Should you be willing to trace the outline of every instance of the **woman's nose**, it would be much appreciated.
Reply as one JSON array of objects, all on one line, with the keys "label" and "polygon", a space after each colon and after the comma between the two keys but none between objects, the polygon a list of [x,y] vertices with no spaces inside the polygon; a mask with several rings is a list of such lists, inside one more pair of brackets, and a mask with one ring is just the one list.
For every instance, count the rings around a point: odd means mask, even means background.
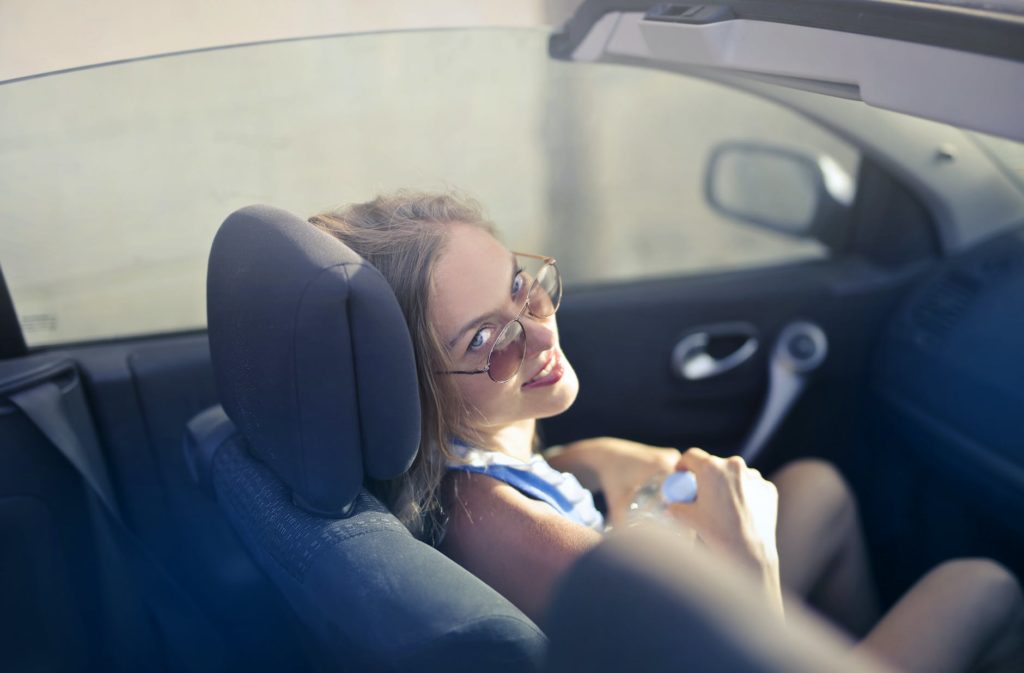
[{"label": "woman's nose", "polygon": [[525,317],[525,330],[527,338],[527,349],[528,353],[539,353],[554,347],[557,342],[557,332],[554,317],[552,316],[545,318],[535,318],[526,314]]}]

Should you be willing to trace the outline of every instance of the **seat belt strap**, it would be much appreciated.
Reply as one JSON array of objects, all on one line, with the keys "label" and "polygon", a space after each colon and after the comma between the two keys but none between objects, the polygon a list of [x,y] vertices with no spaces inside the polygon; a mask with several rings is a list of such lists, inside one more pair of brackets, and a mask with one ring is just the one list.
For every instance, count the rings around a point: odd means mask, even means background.
[{"label": "seat belt strap", "polygon": [[10,400],[22,411],[72,465],[102,503],[109,515],[119,523],[123,523],[113,494],[113,490],[94,433],[76,430],[64,408],[62,394],[56,383],[49,381],[8,396]]}]

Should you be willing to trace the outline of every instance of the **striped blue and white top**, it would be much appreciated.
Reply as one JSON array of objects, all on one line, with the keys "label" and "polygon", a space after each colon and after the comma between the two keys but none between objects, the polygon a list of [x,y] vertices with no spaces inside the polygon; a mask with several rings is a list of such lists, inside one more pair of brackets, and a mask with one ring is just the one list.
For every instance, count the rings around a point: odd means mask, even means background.
[{"label": "striped blue and white top", "polygon": [[568,519],[601,532],[605,530],[604,517],[595,507],[592,493],[581,485],[573,474],[556,471],[540,454],[534,454],[527,463],[503,453],[473,447],[454,439],[451,446],[459,460],[448,463],[448,469],[484,474],[507,483],[529,497],[546,503]]}]

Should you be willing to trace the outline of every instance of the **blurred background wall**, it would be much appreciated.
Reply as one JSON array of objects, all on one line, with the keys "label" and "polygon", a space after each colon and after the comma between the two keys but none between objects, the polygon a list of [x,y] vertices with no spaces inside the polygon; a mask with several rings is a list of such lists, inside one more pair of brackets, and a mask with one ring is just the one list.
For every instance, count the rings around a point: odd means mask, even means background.
[{"label": "blurred background wall", "polygon": [[[8,75],[21,69],[59,69],[111,58],[301,35],[376,30],[355,36],[295,40],[198,51],[0,83],[0,260],[30,345],[199,328],[205,324],[205,262],[214,231],[229,211],[253,203],[267,203],[304,215],[399,188],[462,190],[482,201],[510,248],[556,255],[571,285],[726,269],[822,256],[822,247],[732,222],[708,208],[702,192],[706,158],[717,143],[731,139],[754,139],[833,156],[853,172],[856,152],[785,109],[722,86],[672,74],[624,67],[550,61],[545,50],[551,22],[561,22],[573,2],[283,2],[43,3],[3,0],[0,4],[0,60]],[[485,27],[439,30],[444,25]]]}]

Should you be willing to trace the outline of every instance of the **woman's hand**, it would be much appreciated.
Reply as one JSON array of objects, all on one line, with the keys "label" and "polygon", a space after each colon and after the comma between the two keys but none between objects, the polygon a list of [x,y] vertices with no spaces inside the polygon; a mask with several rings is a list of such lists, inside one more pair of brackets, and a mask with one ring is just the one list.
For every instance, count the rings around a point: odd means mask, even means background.
[{"label": "woman's hand", "polygon": [[618,438],[598,437],[566,444],[559,453],[547,458],[554,468],[574,473],[586,488],[603,491],[608,506],[610,523],[618,527],[627,521],[629,505],[637,490],[652,478],[665,476],[679,470],[689,470],[697,477],[698,497],[694,503],[669,505],[668,512],[695,533],[709,548],[732,557],[755,570],[761,579],[770,602],[781,614],[782,604],[776,537],[778,497],[774,486],[737,456],[726,459],[711,455],[699,448],[692,448],[682,454],[676,449],[655,447]]},{"label": "woman's hand", "polygon": [[657,447],[614,437],[597,437],[566,444],[557,455],[551,456],[547,459],[555,469],[571,472],[589,489],[602,491],[609,510],[609,522],[614,526],[625,524],[630,503],[637,490],[653,478],[666,476],[677,470],[681,455],[677,449]]},{"label": "woman's hand", "polygon": [[747,467],[742,458],[735,456],[725,459],[711,455],[698,448],[691,448],[678,459],[678,469],[693,471],[698,483],[698,497],[694,503],[669,505],[668,511],[675,517],[693,528],[706,544],[754,568],[760,576],[770,600],[781,613],[782,605],[776,534],[778,495],[774,485],[762,477],[757,470]]}]

